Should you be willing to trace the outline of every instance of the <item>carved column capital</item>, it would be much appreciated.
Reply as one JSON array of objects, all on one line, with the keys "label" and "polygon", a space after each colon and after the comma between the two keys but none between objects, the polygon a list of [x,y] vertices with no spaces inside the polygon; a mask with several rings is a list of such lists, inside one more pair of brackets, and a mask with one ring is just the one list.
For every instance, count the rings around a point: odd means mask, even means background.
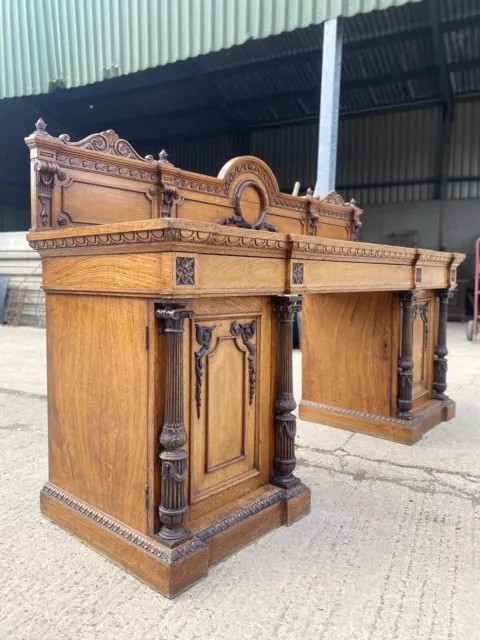
[{"label": "carved column capital", "polygon": [[273,298],[274,311],[280,323],[293,323],[295,312],[301,311],[302,296],[277,296]]}]

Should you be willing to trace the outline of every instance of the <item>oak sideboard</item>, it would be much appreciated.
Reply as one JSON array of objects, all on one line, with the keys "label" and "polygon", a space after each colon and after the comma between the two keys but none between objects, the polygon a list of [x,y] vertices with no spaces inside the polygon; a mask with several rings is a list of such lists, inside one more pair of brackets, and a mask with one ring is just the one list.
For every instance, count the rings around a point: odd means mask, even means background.
[{"label": "oak sideboard", "polygon": [[303,390],[300,417],[411,444],[434,425],[453,416],[455,405],[446,395],[446,308],[462,255],[357,242],[362,210],[332,192],[321,198],[282,195],[270,167],[256,157],[240,157],[227,163],[216,178],[180,170],[171,164],[165,152],[142,159],[129,143],[110,130],[73,143],[66,135],[54,139],[41,119],[26,141],[31,153],[32,221],[28,241],[41,255],[46,296],[49,438],[49,480],[40,493],[42,513],[170,598],[205,576],[209,567],[277,526],[292,524],[310,510],[310,491],[295,475],[296,406],[292,383],[293,317],[303,304]]}]

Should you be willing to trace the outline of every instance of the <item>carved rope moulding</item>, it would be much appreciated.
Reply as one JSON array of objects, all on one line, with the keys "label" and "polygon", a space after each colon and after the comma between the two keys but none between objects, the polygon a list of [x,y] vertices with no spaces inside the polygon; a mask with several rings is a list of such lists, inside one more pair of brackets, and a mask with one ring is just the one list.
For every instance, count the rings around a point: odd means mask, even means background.
[{"label": "carved rope moulding", "polygon": [[437,255],[421,254],[419,260],[422,261],[428,262],[449,263],[451,260],[451,256],[447,254],[448,255]]},{"label": "carved rope moulding", "polygon": [[166,548],[157,542],[122,524],[116,520],[90,507],[86,504],[57,488],[49,483],[43,486],[42,492],[47,495],[59,501],[93,521],[97,524],[111,531],[124,539],[154,556],[169,565],[205,547],[204,543],[196,537],[193,538],[182,545],[172,550]]},{"label": "carved rope moulding", "polygon": [[283,490],[260,500],[257,502],[239,511],[206,529],[198,533],[197,536],[202,542],[207,542],[216,535],[229,529],[252,516],[284,500],[290,500],[299,495],[309,490],[304,484],[301,483],[290,490]]},{"label": "carved rope moulding", "polygon": [[218,233],[186,230],[170,228],[165,229],[145,230],[106,234],[98,234],[86,236],[77,236],[32,240],[29,243],[32,248],[38,250],[115,244],[146,243],[159,241],[170,242],[177,241],[187,243],[234,247],[285,250],[289,245],[288,241],[253,237],[247,237]]},{"label": "carved rope moulding", "polygon": [[99,234],[88,236],[79,236],[33,240],[28,243],[33,249],[40,250],[61,248],[125,244],[136,243],[147,243],[165,239],[165,229],[153,230],[137,231],[107,234]]},{"label": "carved rope moulding", "polygon": [[439,405],[435,405],[423,412],[417,417],[415,417],[411,420],[404,420],[396,418],[390,418],[344,408],[337,407],[321,403],[317,403],[310,401],[302,400],[300,404],[337,413],[373,420],[373,421],[399,425],[413,427],[421,423],[424,418],[430,414],[438,410],[439,407],[447,406],[453,402],[448,400]]},{"label": "carved rope moulding", "polygon": [[360,257],[366,257],[390,259],[405,260],[412,260],[415,254],[397,252],[375,249],[370,249],[357,247],[349,247],[316,243],[312,243],[300,241],[294,242],[294,250],[299,251],[313,253],[337,255]]}]

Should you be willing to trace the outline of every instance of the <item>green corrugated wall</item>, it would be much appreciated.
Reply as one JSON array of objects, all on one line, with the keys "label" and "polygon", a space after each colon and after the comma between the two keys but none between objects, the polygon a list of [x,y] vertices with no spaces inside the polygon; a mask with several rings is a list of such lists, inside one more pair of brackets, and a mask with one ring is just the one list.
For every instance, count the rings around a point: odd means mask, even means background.
[{"label": "green corrugated wall", "polygon": [[404,4],[409,0],[0,0],[0,98],[31,95],[50,92],[57,86],[71,88],[197,56],[241,44],[250,38],[261,38],[323,22],[328,19],[340,16],[349,17],[357,14]]}]

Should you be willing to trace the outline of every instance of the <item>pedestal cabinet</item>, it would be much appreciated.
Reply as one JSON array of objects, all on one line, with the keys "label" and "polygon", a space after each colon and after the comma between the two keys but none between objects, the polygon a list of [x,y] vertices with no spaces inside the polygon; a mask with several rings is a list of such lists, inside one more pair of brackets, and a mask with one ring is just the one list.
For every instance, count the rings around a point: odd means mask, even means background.
[{"label": "pedestal cabinet", "polygon": [[445,396],[446,351],[441,346],[446,327],[446,306],[449,291],[419,290],[402,292],[340,293],[305,297],[303,319],[303,388],[300,417],[347,429],[411,444],[420,439],[425,432],[440,422],[454,418],[456,405]]}]

